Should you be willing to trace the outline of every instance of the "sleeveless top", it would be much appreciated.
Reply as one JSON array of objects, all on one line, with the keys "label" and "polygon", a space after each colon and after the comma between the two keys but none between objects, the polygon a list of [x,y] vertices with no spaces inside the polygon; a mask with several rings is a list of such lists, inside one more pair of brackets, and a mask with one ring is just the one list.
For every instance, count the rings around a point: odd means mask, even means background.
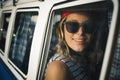
[{"label": "sleeveless top", "polygon": [[70,59],[63,58],[60,54],[56,54],[50,59],[48,64],[54,61],[61,61],[65,63],[69,69],[70,73],[71,72],[73,79],[71,80],[91,80],[88,74],[90,74],[87,72],[89,72],[86,64],[80,63],[79,61],[79,63],[74,61]]}]

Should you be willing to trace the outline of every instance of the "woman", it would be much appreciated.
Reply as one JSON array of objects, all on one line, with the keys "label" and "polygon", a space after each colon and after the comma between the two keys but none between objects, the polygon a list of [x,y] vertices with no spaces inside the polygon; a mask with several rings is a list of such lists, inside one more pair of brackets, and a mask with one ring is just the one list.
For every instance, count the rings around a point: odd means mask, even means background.
[{"label": "woman", "polygon": [[[94,50],[95,46],[96,30],[97,25],[95,23],[96,19],[92,17],[96,15],[92,15],[94,14],[88,11],[72,11],[70,12],[64,12],[62,15],[62,19],[60,22],[56,32],[57,32],[58,39],[57,50],[56,54],[51,58],[47,66],[46,72],[45,76],[46,80],[96,80],[97,75],[96,72],[97,68],[96,70],[97,63],[101,63],[101,53],[103,52],[99,51],[98,53],[98,50],[96,55],[96,52]],[[97,70],[98,74],[100,73]],[[97,58],[98,57],[100,58]]]}]

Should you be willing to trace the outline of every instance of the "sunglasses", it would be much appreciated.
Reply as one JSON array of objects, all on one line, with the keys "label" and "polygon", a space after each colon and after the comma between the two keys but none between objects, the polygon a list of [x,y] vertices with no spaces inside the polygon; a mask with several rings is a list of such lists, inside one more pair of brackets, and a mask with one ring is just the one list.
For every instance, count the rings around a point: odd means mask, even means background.
[{"label": "sunglasses", "polygon": [[79,29],[81,26],[83,28],[83,32],[86,33],[92,34],[94,31],[95,25],[93,25],[93,23],[89,21],[88,21],[81,23],[80,23],[76,21],[68,21],[63,23],[66,25],[66,28],[69,33],[76,33]]}]

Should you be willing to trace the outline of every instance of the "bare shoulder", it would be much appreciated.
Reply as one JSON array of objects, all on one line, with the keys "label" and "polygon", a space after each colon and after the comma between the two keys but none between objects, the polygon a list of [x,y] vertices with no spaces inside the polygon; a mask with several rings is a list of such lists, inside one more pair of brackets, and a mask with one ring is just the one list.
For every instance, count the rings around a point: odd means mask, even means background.
[{"label": "bare shoulder", "polygon": [[49,63],[47,68],[46,71],[46,80],[70,80],[68,79],[69,73],[69,71],[65,63],[61,61],[54,61],[50,63],[50,65]]}]

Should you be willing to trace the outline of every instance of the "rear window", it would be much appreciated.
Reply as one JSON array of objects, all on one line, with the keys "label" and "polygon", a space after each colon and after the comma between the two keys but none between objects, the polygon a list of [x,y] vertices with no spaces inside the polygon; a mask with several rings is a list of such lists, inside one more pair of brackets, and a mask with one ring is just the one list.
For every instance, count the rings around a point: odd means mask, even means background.
[{"label": "rear window", "polygon": [[7,31],[9,22],[10,21],[10,17],[11,13],[3,13],[2,15],[2,19],[4,20],[1,20],[2,24],[0,26],[0,50],[4,52],[5,48],[5,44]]},{"label": "rear window", "polygon": [[14,30],[12,35],[12,39],[10,47],[9,55],[9,59],[25,74],[27,74],[28,69],[29,59],[31,48],[32,41],[35,27],[37,19],[38,13],[37,11],[33,12],[34,11],[30,12],[32,11],[28,12],[17,12],[15,21]]}]

